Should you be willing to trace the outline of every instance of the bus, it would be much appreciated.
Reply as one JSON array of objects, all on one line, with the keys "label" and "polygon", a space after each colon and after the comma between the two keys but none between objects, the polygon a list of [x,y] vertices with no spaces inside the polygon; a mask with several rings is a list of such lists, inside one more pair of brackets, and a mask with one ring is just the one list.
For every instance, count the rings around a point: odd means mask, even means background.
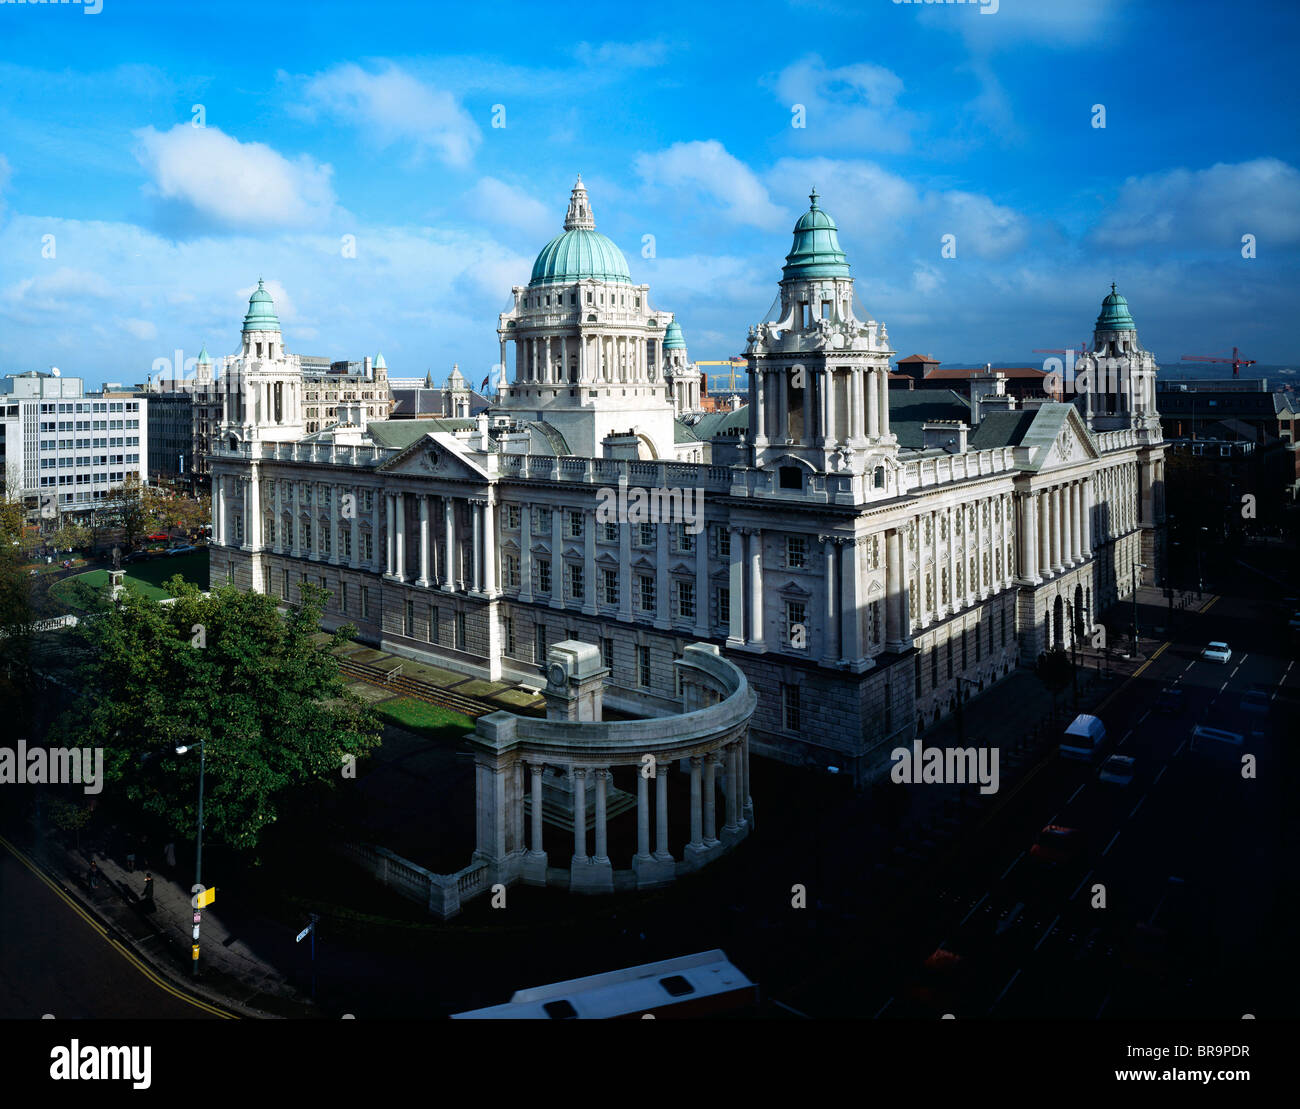
[{"label": "bus", "polygon": [[517,991],[507,1003],[453,1014],[450,1019],[541,1019],[688,1018],[734,1014],[751,1009],[757,1004],[757,986],[729,961],[723,950],[713,950]]}]

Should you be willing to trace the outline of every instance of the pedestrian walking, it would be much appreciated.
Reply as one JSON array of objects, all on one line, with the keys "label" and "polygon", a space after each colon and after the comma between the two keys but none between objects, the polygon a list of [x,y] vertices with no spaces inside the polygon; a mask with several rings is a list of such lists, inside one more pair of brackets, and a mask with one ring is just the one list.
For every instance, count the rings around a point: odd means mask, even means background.
[{"label": "pedestrian walking", "polygon": [[143,900],[150,911],[155,907],[154,896],[154,888],[152,874],[146,873],[143,895]]},{"label": "pedestrian walking", "polygon": [[91,890],[96,889],[100,872],[95,861],[92,858],[88,874],[88,883]]}]

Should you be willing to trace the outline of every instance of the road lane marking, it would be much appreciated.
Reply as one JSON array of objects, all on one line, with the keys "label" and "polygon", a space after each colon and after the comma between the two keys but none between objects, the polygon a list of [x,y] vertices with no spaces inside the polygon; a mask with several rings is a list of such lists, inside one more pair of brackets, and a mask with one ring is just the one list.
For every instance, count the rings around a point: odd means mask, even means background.
[{"label": "road lane marking", "polygon": [[1134,816],[1145,800],[1146,794],[1144,793],[1132,810],[1129,815],[1130,819]]},{"label": "road lane marking", "polygon": [[888,1000],[874,1016],[877,1020],[888,1008],[894,1002],[894,997],[891,996]]},{"label": "road lane marking", "polygon": [[1172,757],[1177,757],[1181,752],[1183,748],[1186,744],[1186,737],[1180,743],[1173,753]]},{"label": "road lane marking", "polygon": [[1018,968],[991,1006],[988,1012],[991,1013],[992,1011],[1002,999],[1014,983],[1021,972],[1021,968]]},{"label": "road lane marking", "polygon": [[107,927],[88,913],[78,903],[21,851],[1,835],[0,844],[19,862],[100,935],[110,947],[130,963],[145,977],[162,990],[199,1009],[224,1019],[238,1019],[235,1014],[229,1013],[212,1005],[185,994],[165,981],[122,943],[111,936]]},{"label": "road lane marking", "polygon": [[1023,857],[1026,851],[1022,850],[1021,852],[1002,874],[1001,879],[1005,879]]},{"label": "road lane marking", "polygon": [[1149,716],[1151,710],[1147,710],[1138,720],[1138,724],[1144,723]]},{"label": "road lane marking", "polygon": [[1153,785],[1159,782],[1159,781],[1165,772],[1167,768],[1167,764],[1163,765],[1155,777],[1153,781]]},{"label": "road lane marking", "polygon": [[1199,614],[1203,614],[1209,610],[1220,598],[1216,595],[1202,607],[1198,610]]},{"label": "road lane marking", "polygon": [[1083,789],[1086,783],[1080,784],[1068,800],[1066,804],[1072,803],[1078,795]]},{"label": "road lane marking", "polygon": [[1118,830],[1111,839],[1106,848],[1103,850],[1102,855],[1105,856],[1109,851],[1120,834]]},{"label": "road lane marking", "polygon": [[1120,739],[1118,746],[1123,746],[1124,742],[1132,735],[1132,728]]},{"label": "road lane marking", "polygon": [[808,1015],[773,998],[771,999],[773,1004],[794,1015],[803,1019],[811,1019]]},{"label": "road lane marking", "polygon": [[1059,812],[1048,819],[1047,824],[1050,825],[1055,824],[1056,820],[1059,815]]},{"label": "road lane marking", "polygon": [[1222,693],[1227,687],[1229,681],[1225,681],[1221,686],[1218,693]]},{"label": "road lane marking", "polygon": [[1038,950],[1051,932],[1060,918],[1060,914],[1056,915],[1033,948],[1034,952]]},{"label": "road lane marking", "polygon": [[1142,674],[1164,651],[1169,645],[1170,641],[1166,641],[1159,646],[1152,654],[1133,674],[1131,678],[1136,678]]},{"label": "road lane marking", "polygon": [[988,898],[988,890],[986,892],[960,922],[959,927],[964,926],[965,924],[979,907]]},{"label": "road lane marking", "polygon": [[1073,901],[1092,875],[1094,872],[1091,868],[1083,878],[1070,896],[1069,900]]}]

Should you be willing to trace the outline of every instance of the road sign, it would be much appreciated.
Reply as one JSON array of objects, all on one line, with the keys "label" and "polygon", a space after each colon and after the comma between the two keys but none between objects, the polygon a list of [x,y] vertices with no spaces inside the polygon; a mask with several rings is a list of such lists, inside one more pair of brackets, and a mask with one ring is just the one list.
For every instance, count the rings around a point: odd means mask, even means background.
[{"label": "road sign", "polygon": [[194,908],[202,908],[207,906],[214,902],[216,893],[216,887],[211,887],[200,892],[196,897]]},{"label": "road sign", "polygon": [[296,938],[296,942],[300,942],[310,934],[312,930],[312,925],[309,925],[299,933]]},{"label": "road sign", "polygon": [[201,922],[201,913],[195,911],[193,918],[193,923],[198,926]]},{"label": "road sign", "polygon": [[192,945],[192,959],[196,961],[199,959],[199,944],[196,943]]}]

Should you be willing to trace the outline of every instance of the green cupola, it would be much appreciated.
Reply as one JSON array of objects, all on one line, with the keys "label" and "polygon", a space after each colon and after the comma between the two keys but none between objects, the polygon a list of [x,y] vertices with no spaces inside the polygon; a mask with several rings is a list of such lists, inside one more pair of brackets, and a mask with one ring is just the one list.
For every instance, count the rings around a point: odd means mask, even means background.
[{"label": "green cupola", "polygon": [[281,330],[280,323],[276,315],[270,294],[266,291],[263,280],[259,278],[258,286],[250,298],[248,310],[242,328],[243,332],[256,331],[270,331],[277,332]]},{"label": "green cupola", "polygon": [[595,230],[594,218],[586,192],[579,176],[572,192],[563,232],[545,245],[536,257],[529,284],[529,288],[570,283],[589,279],[631,283],[627,260],[613,241]]},{"label": "green cupola", "polygon": [[1116,292],[1116,285],[1112,282],[1111,293],[1104,298],[1101,312],[1096,323],[1096,331],[1132,331],[1136,329],[1126,298]]},{"label": "green cupola", "polygon": [[204,343],[198,357],[197,364],[200,365],[212,365],[212,360],[206,349],[206,344]]},{"label": "green cupola", "polygon": [[666,330],[663,345],[664,350],[686,349],[686,343],[681,328],[674,318],[669,324]]},{"label": "green cupola", "polygon": [[810,195],[810,209],[799,218],[794,228],[794,240],[783,270],[783,281],[850,276],[850,267],[838,241],[836,224],[830,215],[818,206],[819,195],[814,187]]}]

